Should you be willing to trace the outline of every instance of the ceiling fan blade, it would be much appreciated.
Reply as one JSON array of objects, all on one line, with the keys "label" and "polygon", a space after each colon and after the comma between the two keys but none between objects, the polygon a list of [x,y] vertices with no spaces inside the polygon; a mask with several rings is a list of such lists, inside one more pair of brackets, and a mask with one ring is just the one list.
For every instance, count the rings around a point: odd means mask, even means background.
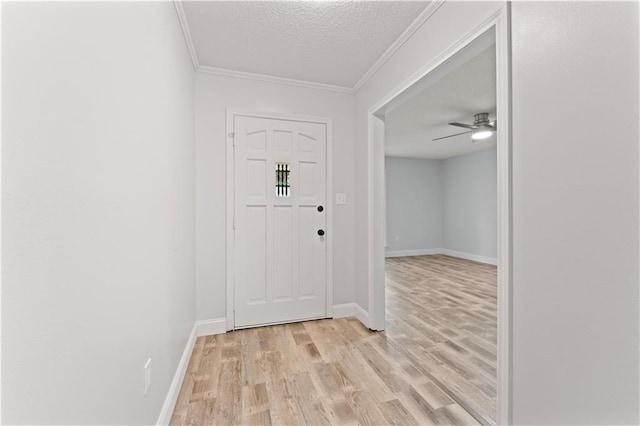
[{"label": "ceiling fan blade", "polygon": [[463,123],[453,122],[452,123],[448,123],[449,125],[466,128],[470,129],[474,129],[476,127],[473,125]]},{"label": "ceiling fan blade", "polygon": [[451,135],[437,138],[436,139],[432,139],[432,141],[435,141],[444,139],[449,138],[460,135],[471,133],[471,131],[466,131],[468,132],[464,132]]}]

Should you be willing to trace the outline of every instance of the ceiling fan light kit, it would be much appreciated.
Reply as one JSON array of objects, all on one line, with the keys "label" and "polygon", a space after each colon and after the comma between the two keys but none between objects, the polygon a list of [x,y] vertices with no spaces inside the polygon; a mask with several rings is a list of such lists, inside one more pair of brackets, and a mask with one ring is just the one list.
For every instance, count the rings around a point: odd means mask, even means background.
[{"label": "ceiling fan light kit", "polygon": [[473,131],[471,136],[472,140],[481,140],[489,138],[493,133],[493,129],[479,129]]},{"label": "ceiling fan light kit", "polygon": [[434,141],[451,137],[466,133],[471,133],[471,137],[472,141],[487,139],[496,132],[496,127],[497,123],[496,120],[489,121],[489,113],[482,113],[474,114],[474,123],[470,124],[453,122],[447,124],[472,130],[469,132],[459,133],[439,138],[433,139]]}]

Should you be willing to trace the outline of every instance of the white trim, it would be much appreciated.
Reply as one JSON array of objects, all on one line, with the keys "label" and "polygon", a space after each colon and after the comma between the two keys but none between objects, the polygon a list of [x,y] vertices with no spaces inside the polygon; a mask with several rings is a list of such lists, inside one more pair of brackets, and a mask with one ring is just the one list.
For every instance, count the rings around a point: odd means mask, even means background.
[{"label": "white trim", "polygon": [[494,257],[481,256],[477,254],[467,253],[460,251],[451,250],[447,249],[440,249],[440,254],[444,254],[448,256],[455,257],[462,259],[472,260],[475,262],[485,263],[489,265],[498,265],[498,260]]},{"label": "white trim", "polygon": [[511,84],[511,4],[507,1],[495,19],[496,45],[496,65],[497,115],[499,116],[497,138],[497,252],[498,259],[497,282],[497,389],[496,414],[497,424],[512,424],[512,261],[513,246],[512,231],[512,165]]},{"label": "white trim", "polygon": [[333,318],[341,318],[355,316],[355,307],[356,303],[347,303],[343,304],[333,305]]},{"label": "white trim", "polygon": [[204,336],[226,333],[226,318],[219,318],[217,319],[195,321],[178,365],[156,423],[158,425],[167,425],[169,424],[181,389],[197,338]]},{"label": "white trim", "polygon": [[[2,267],[1,263],[2,255],[2,244],[0,244],[0,342],[2,342],[2,305],[1,301],[2,297]],[[1,367],[0,370],[0,425],[2,425],[2,394],[1,390],[2,378]],[[1,209],[2,201],[2,197],[0,197],[0,241],[3,241],[1,237],[2,235],[2,207]],[[2,112],[1,101],[0,104],[0,135],[2,135]],[[1,170],[2,168],[2,163],[1,159],[2,155],[2,145],[0,142],[0,176],[2,176]],[[2,73],[1,59],[2,55],[0,55],[0,81],[2,81],[1,77]],[[0,348],[0,367],[2,364],[2,352]],[[0,7],[0,22],[2,22],[2,7]],[[2,99],[1,92],[2,94],[2,86],[0,83],[0,99]],[[0,46],[2,46],[2,41],[1,30],[0,33]],[[0,179],[0,188],[2,187],[2,179]],[[0,194],[3,192],[0,189]]]},{"label": "white trim", "polygon": [[325,117],[290,115],[267,112],[258,112],[236,108],[226,107],[226,135],[227,139],[226,160],[226,287],[226,331],[235,329],[234,306],[234,263],[235,255],[233,222],[235,205],[234,192],[235,188],[234,175],[234,155],[233,142],[234,122],[235,116],[248,116],[253,117],[325,124],[326,133],[326,216],[327,220],[326,225],[326,293],[325,318],[333,317],[333,250],[334,240],[333,213],[334,209],[333,196],[333,119]]},{"label": "white trim", "polygon": [[353,94],[357,92],[387,61],[439,8],[447,0],[436,0],[430,3],[420,14],[391,45],[376,61],[358,81],[351,87],[288,78],[249,72],[213,67],[200,64],[195,47],[187,18],[183,7],[182,0],[174,0],[174,4],[179,21],[192,62],[194,71],[204,73],[230,77],[308,88],[342,93]]},{"label": "white trim", "polygon": [[[376,209],[375,200],[375,185],[374,181],[375,175],[374,173],[375,167],[374,161],[375,157],[374,150],[375,146],[374,141],[374,123],[383,121],[369,112],[368,117],[367,156],[367,231],[368,235],[367,254],[367,263],[368,267],[367,274],[368,296],[368,310],[372,313],[370,324],[375,325],[376,317],[374,313],[375,299],[374,295],[375,285],[375,241],[376,237],[374,221]],[[382,331],[384,328],[384,321],[382,325]],[[382,285],[383,290],[386,285]],[[382,280],[386,279],[383,275]]]},{"label": "white trim", "polygon": [[367,312],[360,305],[356,303],[346,303],[346,304],[333,305],[333,318],[356,317],[364,326],[369,328],[369,316]]},{"label": "white trim", "polygon": [[497,209],[498,213],[498,276],[497,391],[497,424],[512,424],[512,335],[511,289],[512,280],[511,187],[512,176],[511,165],[511,79],[510,56],[510,8],[509,1],[499,5],[495,12],[486,20],[448,48],[444,53],[422,67],[401,84],[376,103],[368,112],[367,159],[367,185],[368,254],[367,281],[369,293],[369,322],[372,329],[384,329],[384,260],[378,261],[384,252],[383,235],[376,232],[380,227],[384,198],[384,188],[379,183],[384,170],[384,123],[375,113],[408,88],[461,50],[468,44],[489,29],[494,28],[496,36],[496,63],[497,79],[498,141],[497,145],[498,189]]},{"label": "white trim", "polygon": [[353,89],[348,87],[315,82],[287,78],[249,72],[239,71],[200,65],[196,70],[198,72],[236,78],[252,80],[264,82],[282,84],[292,86],[321,90],[343,93],[351,94],[355,93]]},{"label": "white trim", "polygon": [[385,258],[420,256],[431,255],[445,255],[449,256],[473,261],[493,265],[497,265],[497,258],[495,258],[484,256],[468,253],[442,248],[437,248],[433,249],[425,249],[405,250],[385,251]]},{"label": "white trim", "polygon": [[437,68],[464,48],[468,44],[477,38],[492,27],[496,26],[496,21],[501,15],[501,11],[505,6],[501,5],[495,13],[490,16],[482,23],[472,30],[434,59],[420,68],[402,83],[392,90],[384,97],[382,98],[368,110],[369,115],[375,115],[375,113],[422,78]]},{"label": "white trim", "polygon": [[325,234],[327,246],[326,259],[326,270],[325,279],[326,283],[325,316],[330,319],[333,315],[333,299],[334,273],[333,269],[334,223],[334,208],[335,204],[334,200],[333,177],[333,145],[332,141],[333,129],[333,123],[332,119],[326,119],[326,151],[325,155],[326,167],[326,225],[328,232]]},{"label": "white trim", "polygon": [[384,143],[385,129],[383,119],[373,114],[370,109],[368,116],[368,198],[368,229],[369,235],[368,254],[368,282],[369,290],[368,294],[369,324],[371,329],[381,331],[385,329],[385,292],[384,235],[375,231],[384,229],[384,201],[386,196],[385,192],[384,173],[385,160],[384,153]]},{"label": "white trim", "polygon": [[235,246],[234,216],[235,196],[235,176],[234,172],[235,156],[233,133],[235,111],[228,108],[226,110],[226,213],[226,296],[226,330],[233,330],[235,326],[234,297],[234,282]]},{"label": "white trim", "polygon": [[[0,244],[0,342],[2,342],[2,303],[2,270],[1,259],[3,259],[2,254],[2,244]],[[2,386],[2,370],[0,367],[0,425],[2,425],[2,394],[1,390]],[[1,221],[2,213],[2,197],[0,197],[0,241],[2,241],[2,219]],[[2,133],[2,106],[0,101],[0,136]],[[2,144],[0,143],[0,176],[2,176],[1,170],[2,168],[2,163],[1,159],[2,155]],[[2,76],[2,55],[0,55],[0,81],[2,81],[1,74]],[[2,351],[0,348],[0,366],[2,366]],[[2,22],[2,8],[0,5],[0,22]],[[0,46],[2,46],[2,33],[0,30]],[[2,94],[2,86],[0,83],[0,99],[2,99],[1,92]],[[0,179],[0,188],[2,187],[2,179]],[[0,189],[0,194],[3,192]],[[1,136],[0,137],[0,141],[1,143]]]},{"label": "white trim", "polygon": [[442,6],[446,0],[434,0],[428,4],[428,5],[420,14],[390,46],[356,83],[352,89],[354,93],[358,91],[388,60],[399,48],[403,46],[418,29],[421,28],[424,23],[428,21],[431,16]]},{"label": "white trim", "polygon": [[199,63],[188,23],[183,7],[182,0],[174,0],[174,5],[185,40],[193,65],[194,71],[197,71],[199,67]]},{"label": "white trim", "polygon": [[435,249],[425,249],[403,250],[391,250],[385,252],[385,258],[403,257],[414,256],[433,255],[442,254],[443,249],[437,248]]},{"label": "white trim", "polygon": [[440,254],[473,261],[493,265],[497,265],[497,258],[493,258],[474,254],[462,252],[446,249],[441,249]]},{"label": "white trim", "polygon": [[[232,115],[244,116],[260,118],[284,120],[289,121],[308,122],[324,124],[332,123],[332,119],[327,117],[300,115],[292,115],[273,112],[267,112],[265,111],[259,112],[242,108],[230,107],[226,108],[227,115],[231,114]],[[233,121],[231,123],[233,126]]]},{"label": "white trim", "polygon": [[362,308],[359,304],[355,304],[355,317],[366,327],[371,328],[370,323],[369,315],[367,311]]},{"label": "white trim", "polygon": [[196,72],[243,79],[301,87],[320,90],[351,94],[355,93],[354,89],[349,87],[308,81],[255,73],[226,69],[203,65],[200,65],[187,18],[183,7],[182,0],[174,0],[174,4],[178,18],[192,62],[195,73]]},{"label": "white trim", "polygon": [[168,425],[170,421],[184,379],[197,337],[197,326],[194,324],[176,371],[168,391],[160,413],[156,423],[158,425]]},{"label": "white trim", "polygon": [[226,318],[224,317],[222,318],[213,319],[207,320],[199,320],[195,322],[196,333],[198,337],[207,336],[212,335],[223,334],[227,332],[226,325]]}]

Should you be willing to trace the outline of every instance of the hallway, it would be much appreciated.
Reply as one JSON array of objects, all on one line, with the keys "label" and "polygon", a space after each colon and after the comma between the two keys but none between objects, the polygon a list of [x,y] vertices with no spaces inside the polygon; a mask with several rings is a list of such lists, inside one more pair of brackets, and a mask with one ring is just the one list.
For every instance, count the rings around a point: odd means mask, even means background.
[{"label": "hallway", "polygon": [[387,332],[370,332],[355,318],[332,319],[248,329],[214,336],[200,337],[197,341],[172,419],[173,424],[478,424],[464,408],[492,423],[495,410],[495,267],[445,256],[425,256],[387,260],[388,273]]}]

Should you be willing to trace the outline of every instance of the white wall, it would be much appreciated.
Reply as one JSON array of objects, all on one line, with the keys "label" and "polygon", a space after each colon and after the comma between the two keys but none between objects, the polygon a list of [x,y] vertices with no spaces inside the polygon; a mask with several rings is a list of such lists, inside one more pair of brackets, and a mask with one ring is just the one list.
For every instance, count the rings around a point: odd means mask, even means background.
[{"label": "white wall", "polygon": [[[195,317],[193,72],[173,3],[2,3],[3,164],[2,340],[2,416],[4,424],[150,424],[156,421]],[[143,397],[143,365],[148,357],[152,358],[152,380],[149,397]]]},{"label": "white wall", "polygon": [[513,225],[514,246],[513,325],[514,421],[520,424],[638,424],[638,334],[638,259],[638,196],[639,86],[638,3],[514,3],[512,7],[513,29]]},{"label": "white wall", "polygon": [[437,160],[391,157],[385,157],[386,179],[386,212],[387,252],[394,252],[412,250],[437,249],[443,247],[442,222],[442,202],[441,161]]},{"label": "white wall", "polygon": [[328,117],[333,119],[333,145],[334,193],[347,193],[347,205],[334,205],[334,304],[353,302],[355,289],[354,250],[353,236],[355,199],[354,182],[354,129],[353,125],[354,103],[353,95],[201,73],[196,74],[196,186],[197,202],[196,212],[197,232],[197,319],[221,318],[226,315],[226,307],[225,178],[226,108],[231,107],[260,112],[275,112],[281,114]]},{"label": "white wall", "polygon": [[[513,2],[513,317],[513,420],[518,424],[638,423],[638,236],[638,116],[638,3]],[[484,2],[470,3],[446,2],[356,94],[357,158],[367,158],[368,109],[484,21],[500,4]],[[367,228],[368,164],[364,161],[356,163],[356,220],[357,302],[364,307],[368,306]]]},{"label": "white wall", "polygon": [[496,259],[497,255],[497,157],[496,147],[442,160],[442,220],[443,248],[456,252],[492,259]]}]

